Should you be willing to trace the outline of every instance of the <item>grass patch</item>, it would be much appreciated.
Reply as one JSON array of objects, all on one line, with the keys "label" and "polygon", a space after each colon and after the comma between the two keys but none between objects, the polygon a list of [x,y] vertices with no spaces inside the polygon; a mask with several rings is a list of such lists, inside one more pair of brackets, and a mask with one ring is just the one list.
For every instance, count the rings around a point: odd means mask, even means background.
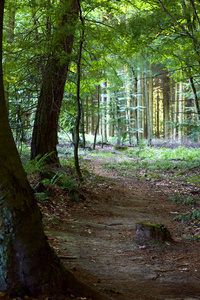
[{"label": "grass patch", "polygon": [[191,169],[200,167],[200,149],[188,148],[181,146],[177,148],[173,149],[163,148],[156,148],[144,146],[145,147],[135,147],[126,151],[126,155],[129,159],[116,164],[117,163],[105,163],[103,168],[115,169],[119,174],[124,175],[132,176],[137,177],[143,177],[143,172],[147,173],[147,177],[151,178],[151,176],[155,178],[159,177],[164,178],[168,176],[170,180],[174,180],[174,178],[182,178],[186,181],[196,183],[200,182],[200,174],[195,174],[189,175],[188,173]]}]

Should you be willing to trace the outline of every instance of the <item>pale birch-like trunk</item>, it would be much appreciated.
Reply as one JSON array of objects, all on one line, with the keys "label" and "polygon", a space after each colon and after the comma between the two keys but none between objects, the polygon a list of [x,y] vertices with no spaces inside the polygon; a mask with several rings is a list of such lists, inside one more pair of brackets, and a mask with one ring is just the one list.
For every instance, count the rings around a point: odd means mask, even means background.
[{"label": "pale birch-like trunk", "polygon": [[137,109],[137,125],[138,137],[138,141],[139,143],[142,139],[143,135],[142,118],[142,76],[140,73],[137,78]]},{"label": "pale birch-like trunk", "polygon": [[181,81],[179,84],[179,89],[178,94],[179,92],[178,96],[179,94],[178,101],[179,101],[178,104],[179,112],[178,110],[179,121],[178,136],[179,141],[182,141],[183,132],[182,129],[182,125],[181,125],[183,121],[183,85]]}]

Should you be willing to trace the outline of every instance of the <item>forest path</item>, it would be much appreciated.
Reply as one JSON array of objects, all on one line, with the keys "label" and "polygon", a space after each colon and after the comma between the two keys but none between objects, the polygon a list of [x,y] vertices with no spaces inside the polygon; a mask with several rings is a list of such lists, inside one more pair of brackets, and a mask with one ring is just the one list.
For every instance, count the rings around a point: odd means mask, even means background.
[{"label": "forest path", "polygon": [[[200,299],[200,261],[199,257],[200,249],[200,244],[194,241],[181,240],[182,224],[174,221],[173,218],[178,208],[163,192],[150,183],[134,178],[119,177],[115,171],[102,169],[102,164],[106,160],[99,158],[93,159],[89,157],[84,160],[84,164],[92,170],[95,175],[83,192],[86,199],[69,208],[69,217],[56,227],[47,230],[47,234],[51,243],[55,247],[64,263],[76,276],[101,291],[110,295],[114,299],[128,300],[133,299]],[[164,223],[171,233],[176,243],[172,244],[153,245],[138,244],[133,241],[136,222]]]}]

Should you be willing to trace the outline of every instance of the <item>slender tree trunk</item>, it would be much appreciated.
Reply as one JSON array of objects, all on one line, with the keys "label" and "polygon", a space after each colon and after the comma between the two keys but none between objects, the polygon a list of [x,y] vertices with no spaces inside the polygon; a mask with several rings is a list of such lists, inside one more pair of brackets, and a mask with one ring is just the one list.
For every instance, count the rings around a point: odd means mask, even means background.
[{"label": "slender tree trunk", "polygon": [[159,89],[157,86],[157,112],[156,116],[157,130],[157,137],[159,140],[160,136],[160,100]]},{"label": "slender tree trunk", "polygon": [[174,125],[175,123],[174,130],[174,138],[176,141],[177,137],[177,131],[178,115],[178,85],[176,82],[175,89],[175,97],[174,112]]},{"label": "slender tree trunk", "polygon": [[139,143],[142,139],[142,134],[143,130],[142,125],[142,78],[141,73],[138,77],[137,84],[137,108],[138,106],[137,113],[137,125],[138,137],[138,141]]},{"label": "slender tree trunk", "polygon": [[[67,74],[70,61],[70,55],[72,50],[75,28],[75,24],[78,14],[77,1],[73,0],[69,1],[65,0],[61,5],[60,9],[64,11],[62,18],[54,35],[55,41],[54,40],[55,46],[51,55],[49,55],[46,67],[43,75],[41,92],[39,97],[34,126],[31,147],[31,159],[33,159],[40,154],[43,156],[47,153],[52,153],[52,155],[48,157],[47,163],[53,164],[55,163],[59,163],[56,147],[58,143],[57,131],[58,127],[58,122]],[[61,62],[61,58],[63,61],[63,51],[65,54],[64,62]]]},{"label": "slender tree trunk", "polygon": [[89,112],[88,114],[89,110],[89,98],[87,95],[86,100],[86,113],[85,117],[86,129],[86,134],[87,134],[91,133],[89,131]]},{"label": "slender tree trunk", "polygon": [[93,150],[95,150],[96,144],[97,132],[98,134],[100,119],[100,86],[98,86],[98,100],[97,115],[97,123],[96,125],[94,137]]},{"label": "slender tree trunk", "polygon": [[142,111],[142,129],[143,127],[142,137],[143,139],[147,139],[147,125],[146,114],[146,110],[144,109],[146,104],[145,93],[145,77],[143,72],[142,77],[142,108],[143,106]]},{"label": "slender tree trunk", "polygon": [[[174,81],[172,77],[170,79],[170,97],[171,101],[170,110],[170,117],[169,119],[171,123],[172,124],[174,117],[174,108],[175,108],[174,104],[175,100],[174,93]],[[173,126],[170,126],[170,138],[173,139]]]},{"label": "slender tree trunk", "polygon": [[153,104],[153,82],[152,73],[150,69],[149,89],[149,110],[150,124],[151,134],[151,138],[153,135],[153,119],[154,115]]},{"label": "slender tree trunk", "polygon": [[181,81],[179,84],[179,110],[178,114],[179,116],[179,126],[178,135],[179,141],[182,141],[183,131],[182,125],[183,119],[183,85]]},{"label": "slender tree trunk", "polygon": [[193,95],[194,101],[194,106],[196,115],[197,121],[199,121],[200,113],[199,100],[197,94],[196,88],[194,82],[192,75],[189,79],[190,87]]},{"label": "slender tree trunk", "polygon": [[86,146],[85,135],[85,125],[84,110],[82,100],[80,101],[81,109],[81,121],[80,119],[81,123],[81,127],[82,141],[82,146],[84,150]]},{"label": "slender tree trunk", "polygon": [[[138,81],[136,76],[134,74],[134,79],[133,94],[133,107],[137,108],[135,107],[137,107],[137,97],[138,85]],[[135,119],[134,128],[136,133],[136,137],[137,145],[139,144],[139,140],[138,127],[138,109],[135,109]]]},{"label": "slender tree trunk", "polygon": [[[7,38],[7,43],[10,45],[12,45],[14,41],[14,36],[15,36],[14,32],[15,28],[15,7],[11,6],[13,5],[11,4],[8,11],[8,25],[6,30]],[[5,96],[6,103],[8,112],[9,112],[9,91],[10,85],[9,81],[5,80],[4,82]],[[5,57],[4,60],[5,70],[7,69],[6,67],[6,63],[9,63],[9,57]]]},{"label": "slender tree trunk", "polygon": [[102,138],[103,142],[106,142],[107,140],[106,122],[107,114],[106,110],[107,104],[107,97],[105,93],[106,93],[106,89],[107,85],[106,82],[104,82],[101,84],[102,90],[103,92],[101,97],[102,109],[102,119],[101,117],[102,121],[101,123]]},{"label": "slender tree trunk", "polygon": [[117,126],[117,145],[120,145],[121,143],[121,120],[120,105],[118,95],[116,91],[115,91],[116,107],[116,112],[117,124],[116,128]]},{"label": "slender tree trunk", "polygon": [[147,76],[145,76],[145,97],[146,113],[147,127],[148,141],[148,145],[151,146],[151,129],[150,114],[149,100],[148,87]]},{"label": "slender tree trunk", "polygon": [[170,84],[170,80],[168,76],[167,75],[166,71],[164,71],[162,76],[163,94],[163,125],[164,135],[165,139],[169,139],[169,106],[170,88],[169,90]]},{"label": "slender tree trunk", "polygon": [[80,168],[79,161],[78,153],[79,139],[79,128],[81,117],[81,111],[80,92],[81,72],[81,67],[82,49],[83,47],[85,30],[84,26],[84,20],[82,16],[82,13],[79,0],[77,1],[78,3],[80,16],[80,20],[82,25],[80,41],[78,57],[77,66],[77,90],[76,94],[77,110],[77,114],[75,130],[75,137],[74,152],[74,156],[76,171],[80,182],[84,181],[83,180],[83,179]]}]

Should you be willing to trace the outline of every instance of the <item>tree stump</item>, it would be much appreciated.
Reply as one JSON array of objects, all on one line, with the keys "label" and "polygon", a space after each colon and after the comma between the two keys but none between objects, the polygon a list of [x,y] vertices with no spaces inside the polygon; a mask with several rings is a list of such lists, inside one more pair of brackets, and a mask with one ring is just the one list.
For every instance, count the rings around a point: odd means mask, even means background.
[{"label": "tree stump", "polygon": [[114,148],[115,150],[124,151],[128,150],[129,149],[128,146],[119,145],[115,145]]},{"label": "tree stump", "polygon": [[146,223],[138,222],[140,223],[136,223],[135,228],[136,231],[135,240],[144,242],[145,241],[153,241],[166,242],[166,241],[170,242],[173,240],[169,231],[164,225],[165,224],[156,224]]}]

